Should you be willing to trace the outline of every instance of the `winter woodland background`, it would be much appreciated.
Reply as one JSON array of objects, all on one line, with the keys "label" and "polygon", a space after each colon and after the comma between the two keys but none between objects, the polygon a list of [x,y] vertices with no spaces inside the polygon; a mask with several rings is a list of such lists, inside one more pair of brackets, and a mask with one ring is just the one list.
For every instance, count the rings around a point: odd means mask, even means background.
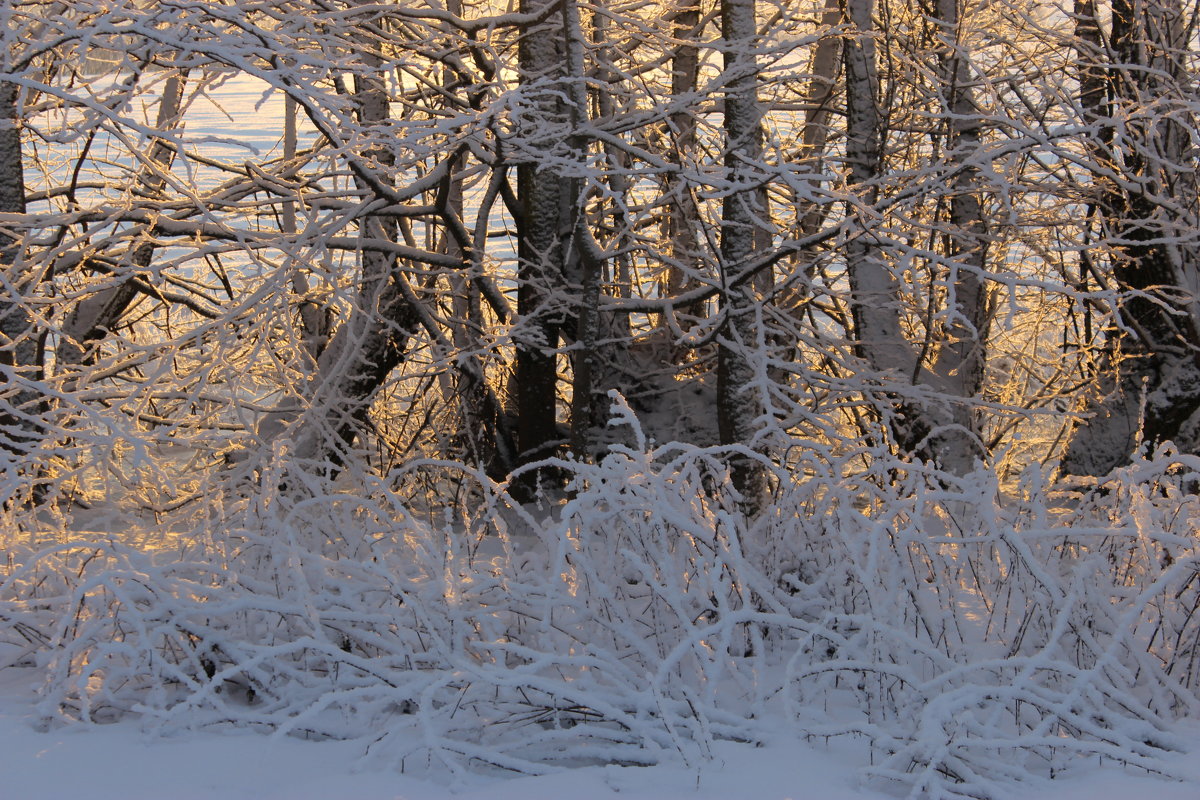
[{"label": "winter woodland background", "polygon": [[443,778],[608,764],[701,764],[729,741],[764,742],[779,736],[868,743],[871,785],[919,797],[981,797],[1085,763],[1116,763],[1171,776],[1184,721],[1200,713],[1200,219],[1196,9],[1176,0],[685,0],[468,2],[3,0],[0,78],[0,538],[0,674],[36,676],[42,725],[135,719],[149,731],[238,728],[358,742],[378,764]]}]

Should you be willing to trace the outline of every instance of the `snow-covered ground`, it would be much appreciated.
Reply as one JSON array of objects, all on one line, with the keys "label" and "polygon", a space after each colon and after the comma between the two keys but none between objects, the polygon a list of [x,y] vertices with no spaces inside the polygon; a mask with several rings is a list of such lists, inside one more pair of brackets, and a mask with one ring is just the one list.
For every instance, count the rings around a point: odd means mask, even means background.
[{"label": "snow-covered ground", "polygon": [[[197,732],[169,739],[148,739],[133,722],[101,726],[70,726],[43,733],[34,729],[33,691],[24,670],[0,671],[0,798],[7,800],[208,800],[435,800],[590,800],[594,798],[676,800],[883,800],[893,795],[858,784],[855,770],[863,753],[787,740],[762,749],[728,742],[717,745],[714,761],[697,769],[682,766],[582,768],[539,777],[484,779],[454,787],[363,765],[361,742],[314,742],[233,732]],[[1200,759],[1180,755],[1176,769],[1192,777],[1186,783],[1127,773],[1114,766],[1097,766],[1062,777],[1007,789],[1007,797],[1046,800],[1197,800],[1200,796]],[[1192,730],[1200,746],[1199,726]]]}]

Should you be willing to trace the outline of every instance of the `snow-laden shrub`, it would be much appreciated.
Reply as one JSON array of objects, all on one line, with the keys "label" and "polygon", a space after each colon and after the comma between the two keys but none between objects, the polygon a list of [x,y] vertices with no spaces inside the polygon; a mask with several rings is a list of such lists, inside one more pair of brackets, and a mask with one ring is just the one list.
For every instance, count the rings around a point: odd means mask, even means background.
[{"label": "snow-laden shrub", "polygon": [[[566,498],[543,510],[523,509],[486,478],[455,463],[417,460],[354,493],[274,457],[238,486],[180,549],[139,548],[115,536],[77,538],[31,556],[0,587],[6,615],[36,617],[46,640],[37,658],[45,671],[44,716],[100,721],[135,712],[152,729],[203,725],[250,725],[320,737],[369,737],[378,757],[416,767],[431,760],[455,770],[486,764],[524,772],[598,760],[648,764],[670,756],[701,759],[713,737],[752,739],[760,734],[751,718],[776,687],[756,674],[769,655],[763,631],[793,624],[788,616],[761,610],[772,589],[741,553],[741,519],[719,452],[673,446],[652,450],[616,449],[601,464],[556,463],[572,476]],[[444,492],[431,502],[429,486]],[[457,495],[458,504],[435,502]]]},{"label": "snow-laden shrub", "polygon": [[772,471],[773,499],[753,521],[745,520],[719,448],[647,445],[630,410],[618,401],[616,419],[633,433],[598,463],[550,462],[570,478],[564,494],[524,508],[483,475],[454,462],[415,460],[385,476],[318,477],[280,450],[256,465],[243,464],[157,548],[114,534],[75,535],[45,547],[13,548],[0,585],[0,657],[44,670],[41,708],[46,721],[137,716],[151,731],[203,726],[251,726],[283,734],[363,739],[367,753],[384,763],[440,772],[499,768],[528,774],[583,763],[705,759],[713,739],[759,740],[785,727],[802,736],[866,736],[876,754],[868,772],[917,796],[986,797],[998,781],[1054,773],[1079,757],[1114,759],[1156,771],[1162,752],[1182,746],[1171,735],[1171,720],[1199,710],[1195,464],[1166,452],[1131,467],[1085,497],[1050,495],[1046,475],[1030,471],[1019,491],[1003,495],[988,472],[957,480],[864,452],[841,460],[812,449]]},{"label": "snow-laden shrub", "polygon": [[[1117,475],[1083,502],[1047,495],[1045,474],[1031,470],[1017,495],[1004,497],[986,472],[963,480],[893,471],[893,481],[856,525],[841,517],[826,533],[848,566],[822,574],[856,590],[853,603],[828,609],[811,641],[791,657],[787,695],[802,730],[813,735],[853,734],[869,738],[877,755],[867,774],[900,784],[914,797],[987,797],[996,781],[1055,774],[1081,756],[1159,771],[1162,752],[1184,748],[1171,732],[1171,720],[1200,710],[1194,670],[1198,568],[1196,498],[1178,490],[1195,476],[1172,476],[1180,462],[1167,456]],[[845,689],[855,698],[825,712]]]}]

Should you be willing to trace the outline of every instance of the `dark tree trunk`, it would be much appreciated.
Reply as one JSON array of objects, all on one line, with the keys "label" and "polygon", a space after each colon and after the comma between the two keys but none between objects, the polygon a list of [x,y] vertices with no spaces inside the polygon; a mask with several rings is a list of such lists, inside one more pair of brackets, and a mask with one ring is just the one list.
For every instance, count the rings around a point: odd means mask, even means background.
[{"label": "dark tree trunk", "polygon": [[[27,454],[41,438],[43,427],[39,417],[44,399],[32,384],[41,379],[42,365],[41,333],[27,299],[36,289],[41,274],[26,269],[23,243],[20,237],[0,231],[0,271],[6,279],[0,289],[0,365],[3,369],[4,385],[0,389],[0,447],[17,456]],[[14,83],[0,82],[0,212],[22,214],[26,211],[21,135],[23,118],[19,108],[19,87]]]},{"label": "dark tree trunk", "polygon": [[[699,214],[688,183],[681,175],[667,175],[664,180],[667,199],[666,234],[670,263],[668,270],[666,292],[673,297],[695,286],[694,275],[698,272],[701,261]],[[671,92],[675,99],[697,91],[700,60],[698,42],[701,10],[690,0],[684,0],[684,4],[676,11],[672,22],[673,34],[679,42],[673,54]],[[674,140],[667,153],[668,159],[682,167],[695,155],[696,139],[696,120],[691,107],[683,107],[670,115],[670,129],[668,133]],[[703,304],[679,310],[691,316],[702,316]],[[690,326],[686,319],[681,322],[685,330]]]},{"label": "dark tree trunk", "polygon": [[[1102,362],[1102,374],[1083,411],[1085,419],[1075,428],[1062,463],[1067,474],[1102,475],[1127,463],[1140,442],[1153,446],[1170,439],[1185,452],[1200,452],[1200,336],[1195,289],[1200,271],[1195,244],[1180,241],[1192,238],[1197,227],[1195,161],[1190,139],[1196,123],[1189,107],[1194,91],[1191,77],[1180,60],[1182,13],[1172,5],[1113,0],[1108,48],[1104,44],[1094,4],[1081,0],[1076,9],[1081,102],[1091,138],[1087,145],[1097,164],[1096,190],[1092,199],[1100,220],[1099,239],[1105,250],[1085,254],[1092,264],[1106,257],[1122,299]],[[1113,166],[1118,171],[1115,181],[1102,173]],[[1114,115],[1126,119],[1119,130],[1112,125]]]},{"label": "dark tree trunk", "polygon": [[[134,273],[118,285],[104,289],[82,300],[71,309],[62,325],[62,338],[55,352],[56,374],[68,376],[72,383],[77,383],[81,376],[69,376],[91,362],[94,356],[94,346],[119,325],[126,311],[140,292],[133,277],[151,265],[157,245],[148,236],[132,246],[120,270]],[[148,197],[154,197],[162,191],[175,154],[175,148],[160,138],[151,141],[138,177],[139,191]],[[187,75],[174,73],[165,82],[157,116],[156,131],[165,131],[179,127]]]},{"label": "dark tree trunk", "polygon": [[[521,213],[518,248],[519,269],[518,309],[520,332],[516,342],[516,371],[514,376],[519,460],[525,464],[548,457],[564,440],[558,425],[558,347],[569,312],[564,294],[566,282],[566,244],[572,232],[572,212],[578,195],[573,181],[565,180],[555,170],[527,161],[518,166],[518,195]],[[562,28],[551,14],[548,20],[533,25],[524,32],[518,51],[522,83],[535,93],[539,121],[549,125],[563,124],[570,112],[560,93],[546,91],[548,83],[565,78],[565,42]],[[515,490],[524,500],[535,496],[541,483],[550,478],[542,471],[527,473]],[[539,13],[551,0],[522,0],[520,10],[524,13]]]},{"label": "dark tree trunk", "polygon": [[[293,455],[340,469],[356,436],[362,429],[375,396],[393,369],[402,362],[407,341],[422,323],[419,302],[399,270],[396,256],[375,250],[363,250],[357,301],[318,359],[311,395],[302,399],[306,407],[297,420],[299,409],[280,407],[259,429],[264,438],[270,438],[295,418],[288,431],[293,441]],[[381,184],[390,185],[394,156],[387,144],[386,122],[390,119],[389,94],[381,59],[372,52],[362,56],[366,69],[356,77],[354,96],[357,106],[361,135],[372,140],[360,156],[361,169],[372,174]],[[395,242],[399,229],[394,217],[368,216],[359,222],[362,237]],[[359,187],[369,191],[371,182],[359,175]]]}]

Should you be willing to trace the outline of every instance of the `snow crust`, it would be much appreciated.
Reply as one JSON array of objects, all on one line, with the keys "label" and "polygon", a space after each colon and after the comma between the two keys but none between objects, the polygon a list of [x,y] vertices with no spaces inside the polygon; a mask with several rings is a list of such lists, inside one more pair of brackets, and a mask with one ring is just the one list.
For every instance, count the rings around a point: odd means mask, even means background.
[{"label": "snow crust", "polygon": [[[443,784],[389,771],[366,768],[361,764],[362,746],[354,742],[315,742],[235,732],[192,732],[164,739],[149,736],[130,723],[39,732],[30,728],[36,717],[31,699],[34,689],[26,676],[9,671],[0,678],[0,753],[4,753],[4,796],[29,800],[81,797],[97,800],[332,800],[564,800],[615,800],[619,798],[679,800],[887,800],[891,795],[859,786],[856,771],[865,753],[843,746],[824,747],[783,739],[761,747],[725,742],[717,746],[714,760],[694,770],[672,765],[649,767],[589,767],[538,777],[475,779],[451,790]],[[1132,797],[1153,797],[1157,800],[1193,800],[1200,792],[1200,765],[1181,763],[1178,769],[1189,776],[1180,783],[1131,774],[1114,767],[1085,766],[1053,781],[1045,780],[998,797],[1052,800],[1127,800]]]}]

